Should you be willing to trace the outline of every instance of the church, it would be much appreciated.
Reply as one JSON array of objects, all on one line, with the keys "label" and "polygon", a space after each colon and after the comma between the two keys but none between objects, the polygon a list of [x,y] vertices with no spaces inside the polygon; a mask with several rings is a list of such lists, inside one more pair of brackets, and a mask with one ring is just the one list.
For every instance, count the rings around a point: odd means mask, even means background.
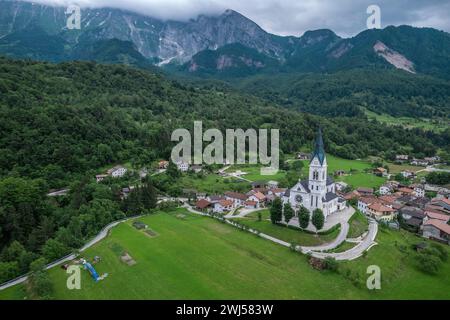
[{"label": "church", "polygon": [[322,210],[326,220],[328,216],[344,209],[346,205],[345,200],[336,194],[336,187],[332,177],[327,175],[327,163],[321,130],[319,129],[315,143],[315,149],[311,157],[309,171],[309,176],[307,180],[300,181],[292,188],[287,190],[283,198],[284,203],[289,202],[293,208],[297,213],[301,206],[305,207],[311,213],[318,208]]}]

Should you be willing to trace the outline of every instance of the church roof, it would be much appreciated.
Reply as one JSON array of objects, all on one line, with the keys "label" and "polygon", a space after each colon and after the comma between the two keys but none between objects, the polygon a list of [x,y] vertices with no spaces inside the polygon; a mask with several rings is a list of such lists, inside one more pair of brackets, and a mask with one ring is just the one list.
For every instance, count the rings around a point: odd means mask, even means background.
[{"label": "church roof", "polygon": [[305,189],[307,193],[310,193],[310,190],[308,184],[309,186],[309,182],[306,180],[302,180],[304,181],[300,181],[300,183],[304,189]]},{"label": "church roof", "polygon": [[334,183],[334,179],[330,176],[327,176],[327,180],[326,185],[328,186]]},{"label": "church roof", "polygon": [[315,149],[312,155],[311,162],[316,156],[322,166],[325,158],[325,154],[323,141],[321,128],[319,128],[316,139],[315,144]]},{"label": "church roof", "polygon": [[328,202],[335,199],[335,198],[339,198],[338,197],[335,193],[329,192],[328,192],[323,199],[324,202]]}]

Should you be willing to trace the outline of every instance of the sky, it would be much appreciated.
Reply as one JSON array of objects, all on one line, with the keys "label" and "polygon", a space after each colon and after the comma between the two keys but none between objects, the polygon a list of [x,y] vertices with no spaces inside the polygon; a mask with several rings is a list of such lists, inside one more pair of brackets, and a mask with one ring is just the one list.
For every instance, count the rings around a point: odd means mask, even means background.
[{"label": "sky", "polygon": [[369,15],[366,11],[369,5],[378,5],[381,13],[381,27],[406,24],[419,27],[431,27],[450,32],[450,0],[36,0],[28,2],[64,5],[75,3],[83,7],[110,7],[130,10],[162,19],[187,20],[196,17],[200,14],[214,15],[222,13],[226,9],[234,9],[255,22],[268,32],[280,35],[289,35],[300,36],[306,31],[327,28],[344,37],[353,36],[367,28],[366,22]]}]

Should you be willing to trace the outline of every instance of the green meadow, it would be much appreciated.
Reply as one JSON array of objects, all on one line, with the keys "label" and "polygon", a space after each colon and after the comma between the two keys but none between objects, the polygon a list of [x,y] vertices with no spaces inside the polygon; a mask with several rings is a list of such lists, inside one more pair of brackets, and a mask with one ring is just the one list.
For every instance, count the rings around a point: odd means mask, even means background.
[{"label": "green meadow", "polygon": [[[57,267],[50,270],[49,274],[53,283],[55,299],[343,299],[450,299],[450,263],[446,262],[435,276],[421,273],[417,267],[412,245],[423,240],[408,233],[381,229],[377,239],[378,245],[371,249],[365,256],[353,261],[341,263],[337,272],[315,270],[307,263],[307,257],[266,240],[210,218],[192,215],[181,209],[169,213],[159,213],[140,219],[153,231],[151,236],[132,227],[131,222],[119,224],[107,238],[82,254],[91,261],[94,256],[100,256],[102,261],[95,265],[99,274],[109,273],[105,280],[95,283],[85,269],[81,271],[81,290],[68,290],[66,286],[67,275],[63,269]],[[366,288],[367,268],[370,264],[380,266],[382,274],[381,290],[371,291]],[[26,299],[26,291],[23,284],[0,292],[0,299]],[[121,261],[120,257],[126,251],[137,263],[131,266]]]}]

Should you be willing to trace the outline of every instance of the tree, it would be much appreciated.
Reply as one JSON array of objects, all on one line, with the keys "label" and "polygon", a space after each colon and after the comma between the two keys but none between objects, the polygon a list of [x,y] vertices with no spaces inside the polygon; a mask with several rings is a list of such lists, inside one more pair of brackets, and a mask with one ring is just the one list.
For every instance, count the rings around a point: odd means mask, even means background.
[{"label": "tree", "polygon": [[310,219],[310,214],[308,210],[304,207],[302,205],[299,211],[299,225],[302,229],[306,229],[308,227]]},{"label": "tree", "polygon": [[48,261],[52,261],[61,258],[65,255],[70,251],[69,248],[57,240],[53,239],[49,239],[45,244],[42,249],[42,253],[44,256]]},{"label": "tree", "polygon": [[147,179],[141,189],[141,199],[144,209],[151,209],[156,208],[157,202],[157,193],[155,188],[152,183],[149,179]]},{"label": "tree", "polygon": [[282,209],[283,209],[281,200],[280,198],[276,198],[273,202],[271,208],[270,207],[270,212],[271,222],[274,224],[279,223],[282,219]]},{"label": "tree", "polygon": [[30,267],[31,271],[31,274],[28,279],[29,286],[27,287],[32,297],[38,299],[50,299],[53,292],[53,288],[52,283],[49,277],[47,272],[45,271],[46,261],[44,258],[39,258],[32,263]]},{"label": "tree", "polygon": [[258,211],[257,213],[258,221],[262,221],[262,215],[261,211]]},{"label": "tree", "polygon": [[324,220],[325,220],[322,210],[318,209],[315,209],[312,216],[312,224],[315,226],[317,231],[321,230],[323,228],[324,224]]},{"label": "tree", "polygon": [[287,224],[292,219],[294,215],[294,211],[290,203],[286,203],[284,206],[284,211],[283,209],[284,217],[284,218]]},{"label": "tree", "polygon": [[174,178],[175,179],[179,178],[181,176],[181,172],[178,169],[177,165],[171,161],[170,161],[166,171],[166,174],[170,177]]}]

